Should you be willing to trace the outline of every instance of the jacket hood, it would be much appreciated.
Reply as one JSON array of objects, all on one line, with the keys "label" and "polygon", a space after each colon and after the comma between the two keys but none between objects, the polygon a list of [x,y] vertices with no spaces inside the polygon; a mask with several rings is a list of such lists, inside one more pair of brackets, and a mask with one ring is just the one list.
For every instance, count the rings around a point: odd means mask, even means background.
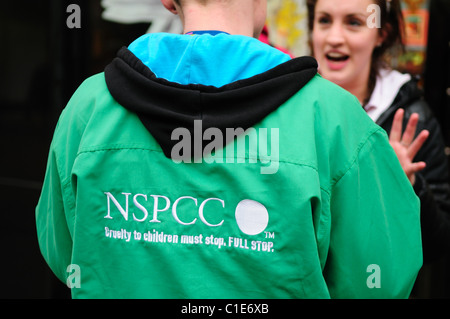
[{"label": "jacket hood", "polygon": [[[194,120],[201,120],[203,132],[209,128],[217,128],[224,132],[228,128],[242,128],[246,130],[259,122],[285,102],[297,92],[317,74],[317,61],[311,57],[296,58],[280,64],[262,73],[218,87],[210,85],[196,84],[181,84],[159,77],[130,50],[124,47],[119,51],[117,57],[105,68],[105,77],[107,86],[111,94],[117,102],[127,109],[137,114],[143,124],[160,145],[166,157],[171,158],[171,151],[178,141],[172,139],[172,132],[178,128],[186,128],[194,137]],[[223,146],[229,142],[225,140]]]}]

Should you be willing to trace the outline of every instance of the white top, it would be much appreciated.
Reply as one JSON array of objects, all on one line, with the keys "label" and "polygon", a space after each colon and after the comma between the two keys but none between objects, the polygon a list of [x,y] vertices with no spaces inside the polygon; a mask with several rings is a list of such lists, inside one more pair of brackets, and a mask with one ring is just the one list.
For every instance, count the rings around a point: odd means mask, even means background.
[{"label": "white top", "polygon": [[372,94],[369,101],[364,108],[371,119],[376,122],[382,113],[386,111],[392,104],[400,89],[404,84],[411,80],[411,76],[408,74],[403,74],[395,70],[382,69],[377,77],[376,84]]}]

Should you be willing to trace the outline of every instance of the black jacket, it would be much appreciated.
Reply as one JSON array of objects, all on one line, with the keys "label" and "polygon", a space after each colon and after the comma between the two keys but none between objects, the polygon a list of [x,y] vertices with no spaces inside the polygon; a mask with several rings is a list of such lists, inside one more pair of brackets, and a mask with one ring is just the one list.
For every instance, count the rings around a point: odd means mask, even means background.
[{"label": "black jacket", "polygon": [[445,145],[439,123],[423,98],[423,94],[418,88],[416,80],[411,80],[404,85],[400,90],[393,103],[380,117],[377,121],[377,124],[384,128],[389,135],[395,112],[400,108],[405,109],[405,114],[403,126],[404,129],[409,118],[414,113],[418,113],[420,117],[416,133],[416,135],[424,129],[428,130],[430,134],[427,140],[414,159],[415,162],[422,161],[426,162],[427,166],[424,170],[416,174],[416,182],[414,186],[414,190],[421,200],[421,216],[424,263],[431,261],[450,251],[450,197],[449,172],[447,158],[445,154]]},{"label": "black jacket", "polygon": [[427,55],[424,77],[424,88],[425,98],[428,103],[437,117],[443,131],[443,135],[447,145],[450,145],[450,50],[450,0],[429,0],[429,11],[430,15],[428,36]]}]

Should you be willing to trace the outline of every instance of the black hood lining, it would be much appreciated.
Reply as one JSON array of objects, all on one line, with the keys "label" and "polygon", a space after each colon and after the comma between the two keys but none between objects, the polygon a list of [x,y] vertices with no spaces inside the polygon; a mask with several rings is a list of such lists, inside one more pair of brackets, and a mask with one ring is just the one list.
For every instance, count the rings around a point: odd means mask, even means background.
[{"label": "black hood lining", "polygon": [[[105,68],[105,77],[107,86],[111,94],[118,103],[129,110],[136,113],[146,128],[158,142],[166,156],[170,158],[172,149],[178,141],[171,140],[172,132],[177,128],[187,128],[192,134],[194,129],[194,120],[202,120],[203,131],[212,127],[220,129],[223,133],[226,128],[242,128],[246,130],[259,122],[285,102],[297,92],[317,74],[317,61],[311,57],[304,57],[293,59],[263,73],[219,87],[196,84],[185,85],[168,81],[158,77],[129,50],[124,47],[118,53],[117,57]],[[231,141],[224,141],[224,145]]]}]

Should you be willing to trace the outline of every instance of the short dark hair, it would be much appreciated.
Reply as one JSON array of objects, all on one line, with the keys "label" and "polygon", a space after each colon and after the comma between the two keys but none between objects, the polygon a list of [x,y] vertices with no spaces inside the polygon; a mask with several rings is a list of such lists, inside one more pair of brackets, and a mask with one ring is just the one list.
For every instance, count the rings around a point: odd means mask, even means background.
[{"label": "short dark hair", "polygon": [[[385,32],[385,39],[381,46],[375,48],[372,54],[370,75],[369,76],[369,88],[370,92],[373,90],[379,70],[388,65],[389,57],[389,53],[397,54],[404,51],[404,22],[402,13],[400,0],[374,0],[374,3],[378,5],[381,11],[381,20],[379,32],[381,33]],[[308,16],[308,22],[309,30],[312,31],[314,26],[315,12],[315,8],[318,0],[307,0]]]}]

